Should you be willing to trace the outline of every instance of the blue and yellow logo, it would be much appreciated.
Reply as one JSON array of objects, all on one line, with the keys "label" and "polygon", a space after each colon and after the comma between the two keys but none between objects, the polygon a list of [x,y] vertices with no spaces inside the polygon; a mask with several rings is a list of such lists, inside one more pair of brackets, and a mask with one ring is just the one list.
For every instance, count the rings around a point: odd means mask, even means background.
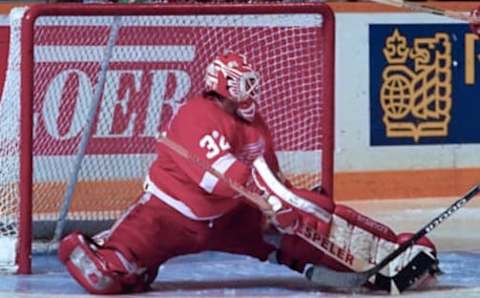
[{"label": "blue and yellow logo", "polygon": [[[451,45],[448,34],[438,33],[432,38],[416,38],[412,47],[408,46],[406,38],[396,29],[392,35],[388,37],[383,52],[385,57],[389,64],[384,68],[382,76],[383,83],[380,92],[381,105],[384,112],[383,121],[385,125],[387,137],[409,137],[417,141],[422,137],[448,136],[448,124],[450,120],[451,99]],[[413,69],[409,68],[406,63],[408,59],[413,60]]]},{"label": "blue and yellow logo", "polygon": [[[464,93],[474,98],[479,92],[479,86],[466,77],[475,75],[476,59],[468,59],[468,54],[464,45],[470,36],[466,25],[453,24],[449,25],[370,25],[370,45],[371,129],[371,145],[394,145],[428,143],[447,143],[480,142],[480,132],[472,133],[469,128],[477,127],[475,119],[468,114],[471,109],[480,108],[480,100],[473,101],[461,97]],[[468,121],[468,125],[458,123],[458,121]],[[475,52],[475,43],[469,50]]]}]

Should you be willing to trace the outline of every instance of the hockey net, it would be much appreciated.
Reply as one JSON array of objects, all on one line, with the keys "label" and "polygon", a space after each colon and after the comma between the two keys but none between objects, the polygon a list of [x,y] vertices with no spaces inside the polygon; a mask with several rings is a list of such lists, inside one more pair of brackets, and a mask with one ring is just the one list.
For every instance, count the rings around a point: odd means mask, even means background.
[{"label": "hockey net", "polygon": [[[0,269],[7,271],[30,272],[31,218],[34,237],[50,239],[69,188],[73,195],[68,214],[67,230],[75,228],[87,233],[94,233],[108,226],[140,193],[148,166],[154,157],[155,136],[166,124],[176,110],[189,96],[202,90],[205,66],[218,53],[228,48],[245,54],[261,75],[261,110],[271,130],[282,170],[294,185],[310,188],[321,185],[327,195],[332,195],[333,139],[333,15],[324,4],[242,5],[41,5],[13,10],[11,17],[11,37],[8,69],[0,106],[0,157],[2,161],[0,175]],[[91,129],[82,153],[82,136],[90,123]],[[69,187],[77,163],[79,167],[77,180]],[[98,105],[89,113],[98,94]],[[112,37],[115,26],[118,32]]]}]

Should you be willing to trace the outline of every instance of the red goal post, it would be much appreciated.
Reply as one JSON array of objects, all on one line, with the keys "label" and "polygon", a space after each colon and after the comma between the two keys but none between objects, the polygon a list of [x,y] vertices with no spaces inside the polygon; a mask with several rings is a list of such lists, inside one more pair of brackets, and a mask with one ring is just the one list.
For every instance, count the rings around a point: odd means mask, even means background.
[{"label": "red goal post", "polygon": [[[164,4],[36,5],[13,12],[11,44],[5,89],[0,106],[0,122],[5,123],[0,131],[0,159],[7,161],[8,175],[0,174],[0,200],[5,208],[0,209],[0,247],[16,250],[0,261],[0,270],[30,273],[32,234],[52,229],[41,225],[56,222],[78,157],[82,154],[72,191],[72,202],[68,215],[69,222],[78,222],[77,230],[89,226],[98,227],[97,222],[115,219],[139,193],[148,165],[155,156],[155,137],[188,96],[201,91],[206,64],[217,53],[225,49],[231,49],[245,54],[261,75],[261,111],[271,130],[282,170],[294,185],[311,188],[320,185],[327,195],[333,196],[333,155],[334,133],[333,82],[334,66],[334,17],[327,5],[319,3],[268,4],[206,4],[186,5]],[[91,129],[82,152],[82,136],[90,124]],[[112,33],[116,25],[118,30],[110,48]],[[88,115],[97,94],[98,103]]]}]

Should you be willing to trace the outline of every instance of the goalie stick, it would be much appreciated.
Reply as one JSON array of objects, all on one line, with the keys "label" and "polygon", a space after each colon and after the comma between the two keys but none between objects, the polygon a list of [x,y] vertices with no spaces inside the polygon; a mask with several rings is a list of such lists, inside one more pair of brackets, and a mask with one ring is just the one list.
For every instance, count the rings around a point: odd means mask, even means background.
[{"label": "goalie stick", "polygon": [[462,12],[443,9],[423,4],[410,2],[402,0],[371,0],[369,1],[382,4],[401,8],[405,8],[413,11],[433,14],[435,15],[444,16],[460,20],[466,21],[470,23],[476,23],[480,22],[478,18]]},{"label": "goalie stick", "polygon": [[[351,265],[357,272],[337,272],[322,266],[311,266],[307,269],[305,274],[307,278],[322,286],[342,288],[359,288],[364,285],[369,281],[375,284],[389,284],[391,293],[399,293],[405,289],[419,277],[433,266],[435,262],[433,259],[424,253],[419,254],[401,271],[393,277],[385,276],[379,273],[386,265],[415,244],[417,240],[429,233],[474,197],[480,190],[480,184],[478,184],[438,216],[431,221],[383,259],[380,263],[367,270],[363,269],[372,266],[360,258],[355,258]],[[209,172],[226,183],[233,189],[244,196],[252,203],[260,208],[266,216],[270,217],[274,214],[270,206],[263,197],[246,189],[246,188],[212,168],[206,163],[196,156],[192,154],[181,145],[167,138],[166,135],[160,135],[157,140],[184,158],[191,161],[204,170]],[[326,254],[337,259],[339,259],[331,252],[335,250],[335,244],[331,242],[326,246],[323,238],[319,235],[299,232],[297,236],[308,242]]]}]

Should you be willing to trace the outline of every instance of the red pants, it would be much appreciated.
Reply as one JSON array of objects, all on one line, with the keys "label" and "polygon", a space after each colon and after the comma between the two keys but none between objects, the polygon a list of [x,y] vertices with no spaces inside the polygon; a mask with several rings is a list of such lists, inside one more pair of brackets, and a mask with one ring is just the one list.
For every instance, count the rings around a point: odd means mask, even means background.
[{"label": "red pants", "polygon": [[191,220],[170,207],[151,194],[145,193],[114,226],[109,237],[103,247],[120,251],[130,261],[134,262],[141,267],[155,268],[172,257],[209,250],[248,255],[261,260],[266,260],[268,256],[275,248],[263,240],[262,217],[261,212],[247,205],[243,204],[219,218],[212,221],[199,221]]}]

